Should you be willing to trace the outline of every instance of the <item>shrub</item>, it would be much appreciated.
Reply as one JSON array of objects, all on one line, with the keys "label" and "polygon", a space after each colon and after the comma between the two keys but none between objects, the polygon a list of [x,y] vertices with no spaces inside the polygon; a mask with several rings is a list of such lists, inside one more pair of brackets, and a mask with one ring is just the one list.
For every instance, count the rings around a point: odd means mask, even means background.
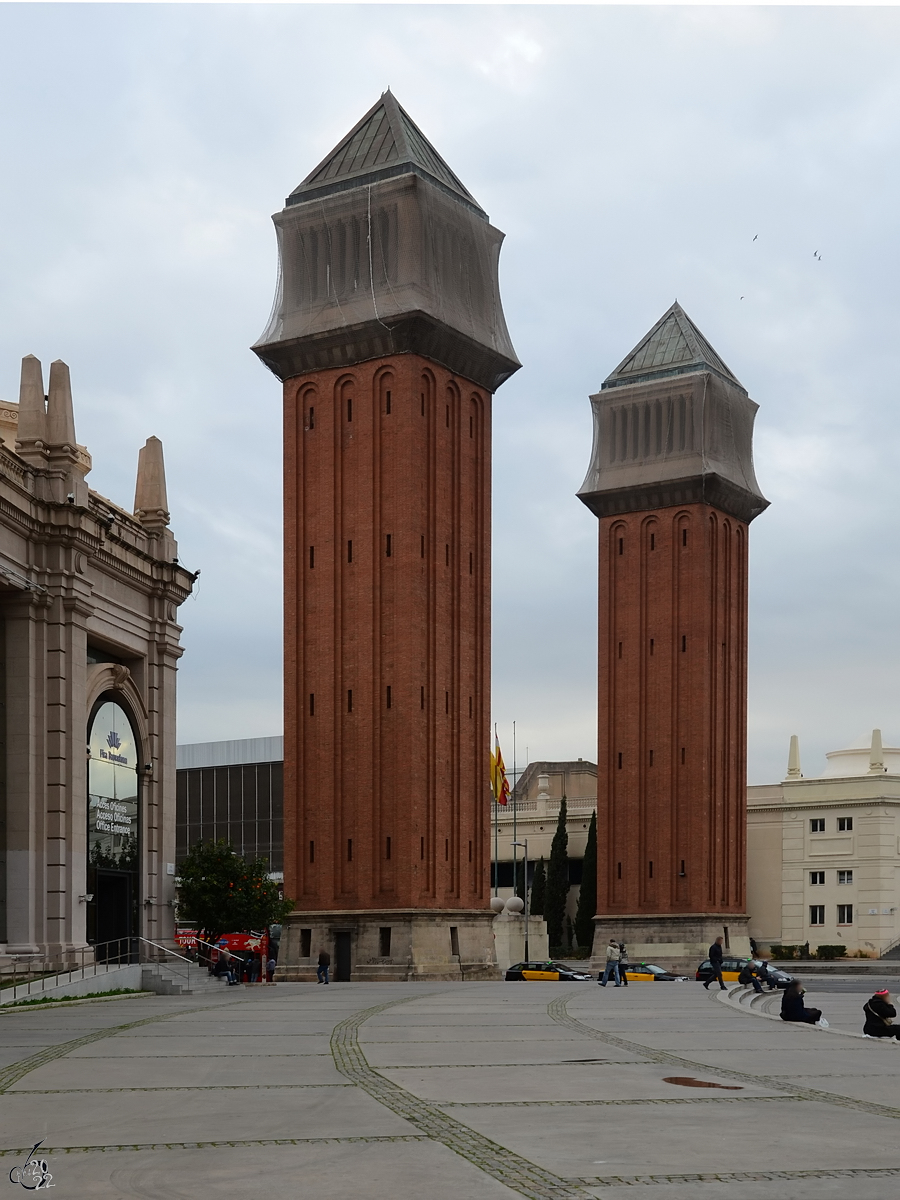
[{"label": "shrub", "polygon": [[816,948],[815,957],[821,960],[832,960],[846,956],[846,947],[843,945],[821,945]]},{"label": "shrub", "polygon": [[779,960],[790,960],[795,958],[798,947],[794,945],[771,944],[770,948],[771,958]]}]

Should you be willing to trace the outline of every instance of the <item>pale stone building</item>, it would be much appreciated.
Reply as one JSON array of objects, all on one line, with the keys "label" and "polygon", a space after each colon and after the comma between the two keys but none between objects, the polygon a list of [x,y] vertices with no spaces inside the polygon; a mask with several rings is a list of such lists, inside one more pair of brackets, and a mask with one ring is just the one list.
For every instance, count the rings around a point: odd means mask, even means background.
[{"label": "pale stone building", "polygon": [[861,951],[872,956],[882,956],[900,944],[898,877],[900,870],[900,748],[883,748],[880,730],[874,730],[871,737],[864,737],[846,749],[827,753],[827,768],[819,778],[805,778],[801,772],[798,740],[792,737],[787,776],[781,783],[748,787],[748,905],[751,934],[763,948],[773,944],[845,945],[849,952]]},{"label": "pale stone building", "polygon": [[180,650],[177,608],[190,594],[194,577],[177,562],[177,547],[170,531],[161,442],[151,437],[140,452],[133,514],[88,488],[85,478],[92,466],[87,449],[77,444],[68,367],[60,361],[51,364],[47,396],[40,362],[30,355],[23,360],[19,403],[0,402],[0,909],[0,954],[39,954],[63,958],[80,949],[107,944],[140,936],[157,941],[172,937],[175,870],[175,673]]},{"label": "pale stone building", "polygon": [[530,763],[521,774],[507,806],[491,805],[497,817],[492,834],[492,855],[496,858],[500,897],[507,898],[513,894],[513,859],[521,862],[524,851],[513,847],[513,840],[528,841],[529,879],[533,873],[533,866],[542,856],[547,863],[558,820],[562,796],[566,796],[567,810],[568,855],[570,863],[570,885],[567,914],[574,919],[581,879],[581,868],[591,817],[596,810],[597,796],[597,764],[579,758],[575,761],[561,762],[542,761]]}]

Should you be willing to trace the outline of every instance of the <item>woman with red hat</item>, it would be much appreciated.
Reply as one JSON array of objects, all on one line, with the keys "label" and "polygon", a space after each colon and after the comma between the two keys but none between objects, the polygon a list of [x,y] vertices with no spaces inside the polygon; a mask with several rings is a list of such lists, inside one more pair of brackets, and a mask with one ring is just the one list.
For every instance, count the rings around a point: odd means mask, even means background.
[{"label": "woman with red hat", "polygon": [[890,994],[887,988],[878,991],[864,1004],[865,1022],[863,1031],[866,1036],[875,1037],[900,1039],[900,1027],[893,1026],[892,1021],[896,1016],[896,1009],[890,1002]]}]

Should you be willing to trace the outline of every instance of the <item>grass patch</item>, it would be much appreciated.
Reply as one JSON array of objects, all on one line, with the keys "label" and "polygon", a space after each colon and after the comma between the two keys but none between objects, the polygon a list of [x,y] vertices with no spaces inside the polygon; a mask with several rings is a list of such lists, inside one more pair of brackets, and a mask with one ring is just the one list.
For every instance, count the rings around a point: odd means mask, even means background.
[{"label": "grass patch", "polygon": [[141,994],[142,989],[118,988],[101,992],[97,992],[78,995],[49,995],[17,1001],[1,1006],[7,1008],[26,1006],[35,1006],[43,1004],[101,998],[118,995]]}]

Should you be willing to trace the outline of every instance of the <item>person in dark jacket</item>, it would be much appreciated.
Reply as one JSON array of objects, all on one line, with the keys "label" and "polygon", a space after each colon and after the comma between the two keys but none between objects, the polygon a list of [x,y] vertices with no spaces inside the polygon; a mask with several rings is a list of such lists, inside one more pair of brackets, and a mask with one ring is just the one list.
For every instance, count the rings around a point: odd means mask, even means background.
[{"label": "person in dark jacket", "polygon": [[752,985],[756,993],[761,994],[763,990],[759,978],[759,972],[755,963],[751,959],[743,965],[740,973],[738,981],[741,985],[746,986]]},{"label": "person in dark jacket", "polygon": [[317,982],[329,985],[328,973],[331,963],[330,956],[323,947],[319,953],[318,957],[317,974]]},{"label": "person in dark jacket", "polygon": [[800,1022],[814,1024],[822,1017],[821,1010],[814,1008],[805,1008],[803,1001],[805,991],[799,981],[795,979],[783,993],[781,1008],[781,1019],[790,1022]]},{"label": "person in dark jacket", "polygon": [[875,993],[864,1005],[865,1021],[863,1031],[865,1035],[872,1037],[891,1038],[900,1039],[900,1027],[894,1027],[892,1023],[897,1014],[895,1007],[891,1004],[889,989],[883,989]]},{"label": "person in dark jacket", "polygon": [[725,990],[725,986],[722,974],[723,950],[724,937],[718,936],[709,949],[709,958],[712,975],[703,983],[704,989],[708,989],[709,985],[717,979],[719,983],[720,989]]}]

